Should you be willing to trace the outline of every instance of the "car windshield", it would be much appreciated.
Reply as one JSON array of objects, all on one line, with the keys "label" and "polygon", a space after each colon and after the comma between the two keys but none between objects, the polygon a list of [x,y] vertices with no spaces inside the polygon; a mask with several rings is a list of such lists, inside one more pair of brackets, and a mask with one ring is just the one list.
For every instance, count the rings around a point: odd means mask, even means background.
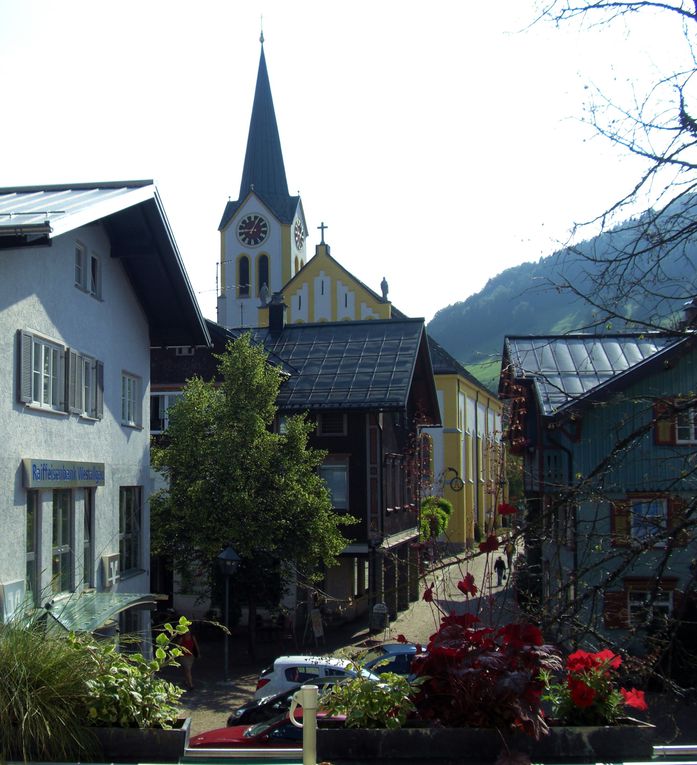
[{"label": "car windshield", "polygon": [[243,736],[246,738],[255,737],[261,735],[274,726],[285,719],[285,713],[269,720],[251,726],[245,730]]}]

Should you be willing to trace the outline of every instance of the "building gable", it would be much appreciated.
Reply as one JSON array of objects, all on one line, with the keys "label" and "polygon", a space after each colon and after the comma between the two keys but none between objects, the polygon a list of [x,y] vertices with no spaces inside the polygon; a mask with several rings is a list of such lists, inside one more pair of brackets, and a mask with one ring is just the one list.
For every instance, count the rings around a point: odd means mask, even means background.
[{"label": "building gable", "polygon": [[369,288],[359,280],[330,255],[329,245],[321,244],[316,247],[315,256],[287,283],[283,291],[285,302],[289,308],[289,323],[309,323],[328,321],[354,321],[370,319],[388,319],[392,317],[391,304]]}]

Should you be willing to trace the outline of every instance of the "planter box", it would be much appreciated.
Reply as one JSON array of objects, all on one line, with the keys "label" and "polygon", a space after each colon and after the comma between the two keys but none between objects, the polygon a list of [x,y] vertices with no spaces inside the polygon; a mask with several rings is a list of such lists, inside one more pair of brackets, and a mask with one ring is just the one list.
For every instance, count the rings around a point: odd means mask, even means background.
[{"label": "planter box", "polygon": [[317,759],[335,762],[376,760],[387,761],[411,760],[448,762],[494,762],[503,750],[528,754],[533,761],[568,762],[624,762],[632,760],[647,760],[651,758],[654,726],[639,721],[613,726],[565,727],[552,727],[550,734],[537,741],[522,734],[504,735],[495,729],[461,728],[406,728],[395,730],[363,729],[317,729]]},{"label": "planter box", "polygon": [[121,728],[95,727],[90,729],[96,739],[104,761],[109,762],[162,762],[177,763],[183,756],[189,740],[191,718],[183,718],[172,729],[150,728]]}]

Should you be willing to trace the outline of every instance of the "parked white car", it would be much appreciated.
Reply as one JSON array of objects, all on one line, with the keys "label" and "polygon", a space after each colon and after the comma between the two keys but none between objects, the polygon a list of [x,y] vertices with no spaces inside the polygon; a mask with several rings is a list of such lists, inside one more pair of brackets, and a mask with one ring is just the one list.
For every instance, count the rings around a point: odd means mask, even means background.
[{"label": "parked white car", "polygon": [[271,666],[263,670],[258,678],[254,698],[257,699],[277,694],[300,684],[311,684],[313,680],[325,677],[355,677],[360,670],[361,675],[377,682],[379,678],[376,674],[366,669],[357,670],[356,666],[348,660],[329,656],[310,656],[296,655],[278,657]]}]

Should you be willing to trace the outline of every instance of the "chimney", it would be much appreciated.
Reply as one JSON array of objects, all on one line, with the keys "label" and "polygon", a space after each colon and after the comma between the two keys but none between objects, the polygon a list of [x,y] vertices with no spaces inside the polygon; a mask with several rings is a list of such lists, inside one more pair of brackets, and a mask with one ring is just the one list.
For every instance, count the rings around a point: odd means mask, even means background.
[{"label": "chimney", "polygon": [[269,313],[269,330],[271,334],[279,334],[283,331],[285,324],[285,316],[286,306],[283,300],[283,296],[281,292],[274,292],[268,305]]}]

